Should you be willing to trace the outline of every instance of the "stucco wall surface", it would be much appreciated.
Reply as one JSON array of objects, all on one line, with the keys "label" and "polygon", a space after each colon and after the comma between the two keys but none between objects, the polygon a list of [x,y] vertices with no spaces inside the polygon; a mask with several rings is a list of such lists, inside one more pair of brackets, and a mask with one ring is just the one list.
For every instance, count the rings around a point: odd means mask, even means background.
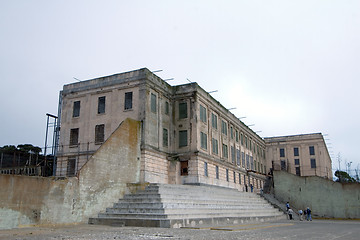
[{"label": "stucco wall surface", "polygon": [[308,177],[301,177],[281,171],[274,171],[274,190],[276,198],[284,202],[289,201],[289,203],[297,209],[305,209],[309,206],[313,214],[320,217],[335,218],[360,218],[360,184],[356,183],[340,183],[314,176]]},{"label": "stucco wall surface", "polygon": [[134,188],[134,184],[138,183],[140,179],[140,123],[134,120],[126,119],[83,167],[77,177],[61,179],[6,175],[0,175],[0,184],[1,188],[0,201],[0,229],[5,229],[19,227],[27,225],[61,224],[87,222],[88,218],[95,216],[99,212],[110,206],[126,193]]}]

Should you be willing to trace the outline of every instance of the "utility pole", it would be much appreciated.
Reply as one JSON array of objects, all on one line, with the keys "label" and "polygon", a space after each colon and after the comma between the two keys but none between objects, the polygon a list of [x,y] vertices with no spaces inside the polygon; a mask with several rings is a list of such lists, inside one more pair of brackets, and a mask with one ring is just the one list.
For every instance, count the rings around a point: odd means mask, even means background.
[{"label": "utility pole", "polygon": [[341,161],[341,156],[339,151],[337,158],[339,165],[339,166],[338,170],[341,171],[340,164],[342,160]]}]

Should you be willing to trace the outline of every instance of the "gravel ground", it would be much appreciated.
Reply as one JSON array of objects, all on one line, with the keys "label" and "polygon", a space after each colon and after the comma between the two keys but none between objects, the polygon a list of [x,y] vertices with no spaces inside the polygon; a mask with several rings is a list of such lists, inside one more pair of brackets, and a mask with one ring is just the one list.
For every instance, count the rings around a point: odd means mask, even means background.
[{"label": "gravel ground", "polygon": [[224,239],[228,240],[239,239],[310,239],[359,239],[360,231],[360,221],[335,221],[315,220],[311,222],[303,221],[284,221],[245,224],[233,226],[227,226],[214,228],[192,229],[147,228],[135,227],[116,227],[96,225],[75,225],[67,226],[23,228],[8,230],[0,230],[0,240],[16,239],[17,240],[33,240],[37,239],[44,240],[93,240],[97,239],[102,240],[114,239],[129,240],[157,239],[170,240],[201,240]]}]

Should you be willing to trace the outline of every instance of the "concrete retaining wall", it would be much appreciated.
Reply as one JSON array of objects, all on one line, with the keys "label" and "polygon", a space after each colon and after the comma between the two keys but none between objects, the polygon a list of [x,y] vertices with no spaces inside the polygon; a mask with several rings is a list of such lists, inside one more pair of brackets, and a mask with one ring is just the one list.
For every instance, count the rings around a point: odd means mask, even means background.
[{"label": "concrete retaining wall", "polygon": [[288,201],[293,206],[298,209],[304,209],[309,206],[312,211],[312,213],[320,217],[335,218],[360,218],[360,184],[356,183],[340,183],[314,176],[310,177],[301,177],[281,171],[274,171],[274,187],[275,197],[279,200],[284,202]]},{"label": "concrete retaining wall", "polygon": [[7,175],[0,175],[0,229],[7,229],[30,225],[65,224],[87,222],[88,218],[96,216],[97,213],[109,207],[126,193],[134,190],[134,187],[141,187],[140,180],[140,160],[141,156],[140,147],[140,123],[137,121],[126,119],[83,167],[77,177],[60,179]]}]

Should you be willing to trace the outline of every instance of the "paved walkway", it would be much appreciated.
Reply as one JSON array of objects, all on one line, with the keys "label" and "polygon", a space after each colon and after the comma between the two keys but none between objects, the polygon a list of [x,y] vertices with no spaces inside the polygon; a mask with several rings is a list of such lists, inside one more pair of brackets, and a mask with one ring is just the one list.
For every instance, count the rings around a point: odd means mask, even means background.
[{"label": "paved walkway", "polygon": [[29,240],[39,239],[42,240],[67,240],[108,239],[136,240],[151,239],[155,239],[170,240],[175,239],[186,240],[184,239],[193,240],[226,239],[226,240],[239,239],[327,239],[359,239],[360,233],[360,221],[338,221],[328,220],[298,221],[283,220],[274,222],[246,224],[218,227],[211,227],[196,229],[191,229],[187,228],[183,229],[149,228],[133,227],[116,227],[93,225],[75,225],[59,227],[52,227],[24,228],[8,230],[0,230],[0,240],[6,239]]}]

